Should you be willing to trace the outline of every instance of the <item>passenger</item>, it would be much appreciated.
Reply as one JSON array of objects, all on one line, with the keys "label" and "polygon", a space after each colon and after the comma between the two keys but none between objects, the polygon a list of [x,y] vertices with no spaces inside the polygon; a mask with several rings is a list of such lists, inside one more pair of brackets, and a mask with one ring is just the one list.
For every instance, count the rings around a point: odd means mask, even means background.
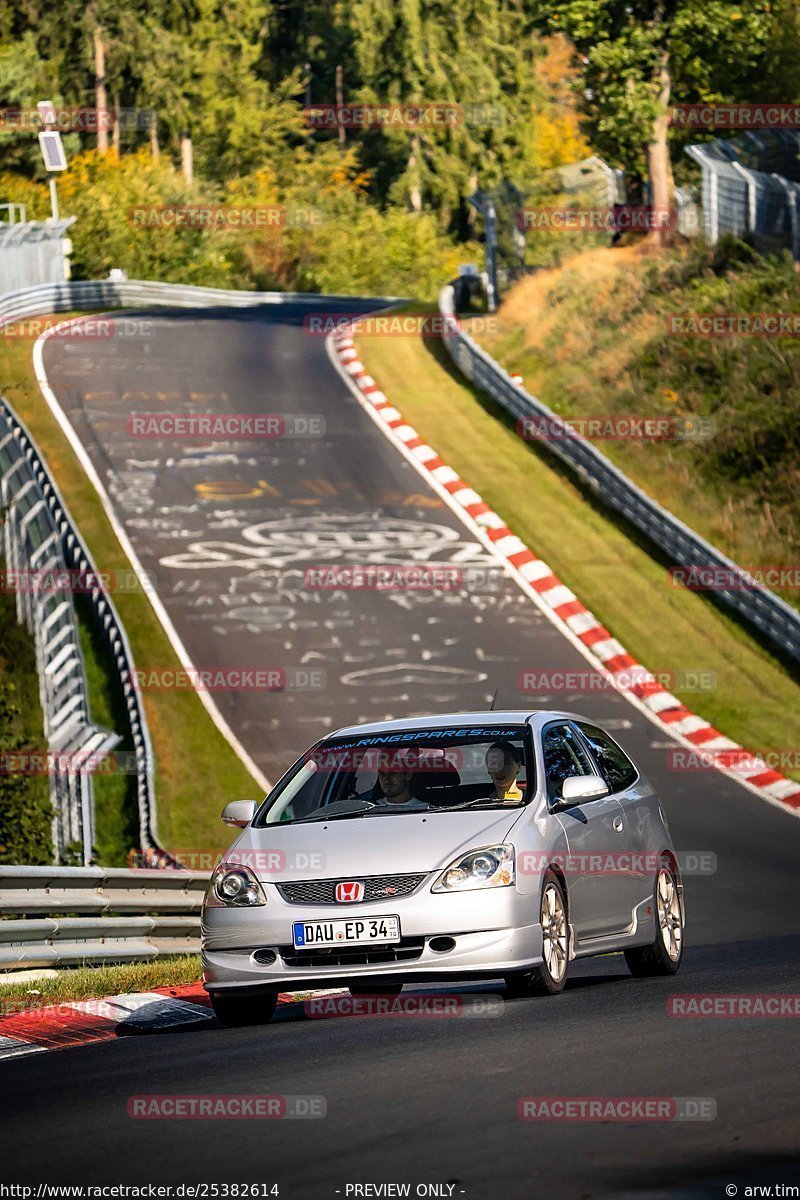
[{"label": "passenger", "polygon": [[517,803],[522,801],[522,792],[516,782],[524,763],[524,754],[521,748],[504,739],[491,744],[486,754],[486,768],[493,782],[497,799],[512,803]]}]

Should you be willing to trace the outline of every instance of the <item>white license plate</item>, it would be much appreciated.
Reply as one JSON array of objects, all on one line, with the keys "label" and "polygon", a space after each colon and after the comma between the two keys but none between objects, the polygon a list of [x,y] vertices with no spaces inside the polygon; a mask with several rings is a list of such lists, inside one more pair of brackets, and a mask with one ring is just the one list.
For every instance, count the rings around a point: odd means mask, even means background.
[{"label": "white license plate", "polygon": [[398,916],[358,917],[325,921],[297,922],[293,923],[294,948],[329,947],[344,945],[364,945],[386,943],[395,943],[400,941],[400,923]]}]

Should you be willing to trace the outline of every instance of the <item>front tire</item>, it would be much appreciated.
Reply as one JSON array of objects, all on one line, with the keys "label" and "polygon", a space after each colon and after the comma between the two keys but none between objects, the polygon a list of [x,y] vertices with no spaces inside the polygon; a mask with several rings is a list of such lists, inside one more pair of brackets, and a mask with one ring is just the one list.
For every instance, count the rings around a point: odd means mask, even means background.
[{"label": "front tire", "polygon": [[268,1023],[273,1015],[277,1005],[277,992],[263,993],[254,993],[249,990],[214,992],[209,993],[212,1010],[217,1020],[226,1027],[253,1026]]},{"label": "front tire", "polygon": [[679,881],[676,869],[666,862],[659,870],[654,889],[654,908],[656,916],[656,936],[651,946],[637,947],[623,952],[629,970],[636,977],[670,976],[676,974],[680,967],[683,951],[683,914],[679,890]]},{"label": "front tire", "polygon": [[542,962],[527,972],[506,976],[505,981],[508,992],[514,997],[537,995],[555,995],[561,993],[565,986],[569,953],[569,936],[566,901],[562,884],[554,873],[548,870],[544,874],[540,907],[540,923],[542,927],[543,941]]}]

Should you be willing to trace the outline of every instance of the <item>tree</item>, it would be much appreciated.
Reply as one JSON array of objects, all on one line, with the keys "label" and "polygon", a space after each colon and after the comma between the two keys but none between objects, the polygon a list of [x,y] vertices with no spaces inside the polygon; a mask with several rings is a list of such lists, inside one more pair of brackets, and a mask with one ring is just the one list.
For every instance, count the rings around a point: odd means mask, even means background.
[{"label": "tree", "polygon": [[451,124],[424,124],[417,128],[396,127],[363,133],[364,163],[374,169],[379,193],[414,210],[425,204],[438,211],[440,228],[466,233],[467,198],[477,186],[490,187],[523,171],[533,151],[532,107],[541,97],[534,67],[544,47],[518,0],[468,0],[454,7],[439,0],[405,0],[399,5],[386,5],[383,0],[354,0],[352,11],[357,81],[350,97],[366,103],[441,104],[460,105],[461,117]]},{"label": "tree", "polygon": [[747,94],[759,78],[757,70],[775,23],[768,0],[616,0],[554,0],[536,5],[542,26],[567,34],[579,56],[580,79],[587,130],[595,148],[614,163],[651,179],[653,207],[668,209],[672,201],[672,172],[669,145],[670,104],[698,101],[716,102],[753,97]]}]

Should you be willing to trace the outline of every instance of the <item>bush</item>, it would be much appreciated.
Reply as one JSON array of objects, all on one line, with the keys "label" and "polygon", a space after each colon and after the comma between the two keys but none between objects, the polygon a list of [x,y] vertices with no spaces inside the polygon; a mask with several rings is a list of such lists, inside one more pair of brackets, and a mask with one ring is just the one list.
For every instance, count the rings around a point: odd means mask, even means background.
[{"label": "bush", "polygon": [[[0,771],[0,864],[46,865],[52,862],[51,824],[53,812],[50,802],[46,776],[29,776],[8,772],[4,763]],[[16,701],[16,690],[12,682],[0,681],[0,751],[5,759],[7,754],[31,748],[30,740],[26,736],[22,712]]]}]

